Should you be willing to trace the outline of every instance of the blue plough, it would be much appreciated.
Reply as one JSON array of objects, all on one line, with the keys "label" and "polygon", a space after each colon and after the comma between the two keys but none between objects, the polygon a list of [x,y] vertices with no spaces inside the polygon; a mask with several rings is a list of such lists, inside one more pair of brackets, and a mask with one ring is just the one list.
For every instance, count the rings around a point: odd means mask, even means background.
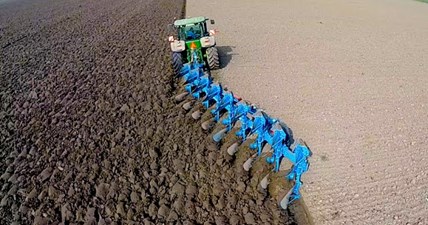
[{"label": "blue plough", "polygon": [[[282,159],[287,158],[293,165],[286,176],[286,179],[294,182],[294,186],[286,196],[285,203],[280,205],[284,208],[289,204],[301,197],[299,189],[302,185],[301,176],[308,170],[309,166],[308,158],[312,155],[309,149],[303,142],[293,140],[291,130],[282,122],[269,116],[263,111],[252,105],[247,104],[234,96],[232,92],[224,90],[220,84],[214,83],[212,79],[203,69],[203,64],[197,63],[198,59],[184,65],[180,73],[185,85],[185,90],[194,98],[202,101],[202,104],[205,109],[211,108],[210,111],[214,118],[214,122],[221,122],[225,127],[220,134],[218,133],[213,136],[214,141],[220,142],[226,132],[227,134],[235,125],[239,121],[240,125],[239,129],[235,134],[244,141],[251,135],[255,136],[255,141],[249,145],[251,149],[256,150],[257,156],[260,156],[265,145],[268,144],[272,152],[271,157],[266,157],[266,162],[274,165],[273,172],[279,172]],[[220,121],[221,115],[226,115],[226,118]],[[196,53],[193,57],[197,57]]]}]

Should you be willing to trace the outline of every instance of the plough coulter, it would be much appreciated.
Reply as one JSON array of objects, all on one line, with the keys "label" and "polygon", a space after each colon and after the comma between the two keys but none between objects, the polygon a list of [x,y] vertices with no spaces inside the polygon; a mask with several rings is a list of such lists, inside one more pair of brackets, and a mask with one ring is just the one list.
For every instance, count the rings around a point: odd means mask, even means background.
[{"label": "plough coulter", "polygon": [[[204,130],[212,131],[212,140],[222,144],[228,155],[236,158],[235,162],[241,163],[243,169],[259,176],[257,186],[263,189],[268,189],[270,194],[277,199],[280,206],[285,209],[291,203],[301,197],[300,190],[302,184],[301,177],[309,168],[308,159],[311,155],[311,151],[302,140],[294,140],[292,132],[285,123],[271,117],[267,113],[253,105],[249,104],[225,89],[218,83],[214,82],[209,73],[212,68],[207,60],[206,50],[201,50],[197,48],[182,49],[187,57],[187,62],[178,67],[174,57],[177,41],[172,37],[171,45],[173,52],[173,66],[184,87],[183,92],[174,97],[176,102],[181,102],[184,109],[191,112],[192,117],[196,120],[202,120],[201,125]],[[179,35],[192,27],[199,26],[202,34],[206,33],[206,18],[190,18],[192,19],[179,20],[175,22]],[[286,184],[281,187],[270,187],[279,183]],[[215,47],[215,40],[211,44],[210,48]],[[284,190],[287,186],[289,190]]]}]

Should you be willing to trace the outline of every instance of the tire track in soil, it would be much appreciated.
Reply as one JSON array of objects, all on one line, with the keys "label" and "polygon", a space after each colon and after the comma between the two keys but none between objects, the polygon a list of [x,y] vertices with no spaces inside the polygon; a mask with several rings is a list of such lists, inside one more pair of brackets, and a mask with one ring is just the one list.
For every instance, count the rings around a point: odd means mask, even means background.
[{"label": "tire track in soil", "polygon": [[17,1],[0,9],[3,21],[0,25],[5,34],[0,43],[11,43],[1,51],[0,158],[1,190],[0,224],[118,224],[158,224],[162,223],[181,224],[262,224],[293,223],[293,219],[284,211],[279,210],[275,203],[264,194],[260,193],[254,196],[249,185],[250,179],[247,174],[234,174],[237,170],[220,154],[217,146],[211,142],[196,122],[171,100],[176,88],[169,62],[169,50],[165,40],[167,36],[166,25],[175,17],[182,15],[184,1],[78,1],[52,5],[49,1],[38,0],[26,5],[27,1]]}]

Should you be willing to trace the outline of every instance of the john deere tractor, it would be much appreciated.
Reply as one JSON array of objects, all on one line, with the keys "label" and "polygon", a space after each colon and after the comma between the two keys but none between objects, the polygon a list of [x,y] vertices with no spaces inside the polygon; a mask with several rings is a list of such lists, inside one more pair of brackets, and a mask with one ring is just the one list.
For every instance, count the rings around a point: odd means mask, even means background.
[{"label": "john deere tractor", "polygon": [[[207,29],[207,22],[209,19],[205,17],[194,17],[191,18],[176,20],[173,25],[175,31],[177,36],[176,37],[172,36],[169,37],[172,53],[172,63],[174,71],[177,75],[179,73],[184,63],[191,62],[195,60],[199,63],[203,63],[205,68],[209,70],[214,70],[219,68],[219,60],[217,48],[215,47],[216,43],[214,37],[215,31]],[[214,24],[214,20],[211,20],[211,24]]]}]

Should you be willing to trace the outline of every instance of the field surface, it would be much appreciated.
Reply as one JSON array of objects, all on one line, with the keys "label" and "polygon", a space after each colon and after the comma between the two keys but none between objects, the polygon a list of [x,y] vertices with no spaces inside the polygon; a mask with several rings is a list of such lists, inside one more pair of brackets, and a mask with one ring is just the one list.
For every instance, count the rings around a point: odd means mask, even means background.
[{"label": "field surface", "polygon": [[169,67],[170,53],[166,29],[175,17],[180,18],[183,13],[183,1],[149,0],[145,1],[135,0],[113,1],[15,0],[17,1],[0,1],[0,224],[245,224],[293,224],[293,219],[265,194],[252,192],[249,187],[250,177],[246,173],[238,174],[234,168],[234,164],[227,161],[197,123],[172,99],[179,89]]},{"label": "field surface", "polygon": [[206,16],[216,20],[215,26],[220,32],[217,36],[217,43],[221,56],[223,67],[217,74],[220,80],[237,95],[258,105],[274,116],[282,119],[292,128],[296,136],[304,138],[313,150],[310,172],[304,176],[304,199],[316,224],[428,224],[428,13],[428,4],[416,1],[398,0],[356,0],[352,1],[336,0],[323,1],[315,0],[269,0],[265,1],[189,0],[187,4],[187,16]]}]

